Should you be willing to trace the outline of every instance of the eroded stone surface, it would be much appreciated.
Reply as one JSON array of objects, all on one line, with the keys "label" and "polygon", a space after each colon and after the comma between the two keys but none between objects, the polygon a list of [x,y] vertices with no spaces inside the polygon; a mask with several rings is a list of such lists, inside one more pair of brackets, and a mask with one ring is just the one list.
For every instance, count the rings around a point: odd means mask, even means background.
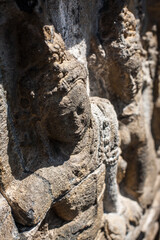
[{"label": "eroded stone surface", "polygon": [[[0,1],[0,67],[0,191],[3,195],[0,206],[2,210],[0,218],[2,239],[83,239],[103,240],[108,239],[135,239],[143,233],[147,238],[151,232],[143,229],[145,224],[152,219],[151,228],[156,236],[157,229],[158,212],[153,214],[151,207],[156,202],[159,183],[159,144],[160,140],[159,127],[159,61],[158,57],[159,45],[159,22],[157,13],[159,6],[156,0],[151,4],[146,1],[95,1],[70,1],[66,0],[46,1],[21,1],[17,0],[12,2]],[[153,19],[149,13],[155,13]]]},{"label": "eroded stone surface", "polygon": [[20,238],[17,227],[16,226],[14,220],[12,216],[11,209],[4,197],[0,194],[0,239],[4,240],[6,239],[15,240],[19,240]]}]

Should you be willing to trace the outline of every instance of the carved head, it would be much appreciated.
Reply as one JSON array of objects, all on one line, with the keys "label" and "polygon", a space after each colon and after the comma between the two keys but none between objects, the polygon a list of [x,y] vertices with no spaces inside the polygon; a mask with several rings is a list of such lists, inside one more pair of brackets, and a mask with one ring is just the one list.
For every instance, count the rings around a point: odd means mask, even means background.
[{"label": "carved head", "polygon": [[[52,44],[50,40],[45,40],[50,49],[52,53],[52,57],[51,62],[52,68],[49,73],[50,77],[49,82],[46,78],[46,82],[43,94],[42,112],[41,110],[42,118],[42,122],[46,129],[49,136],[54,139],[59,141],[66,142],[71,142],[80,140],[83,136],[85,132],[88,128],[90,124],[91,111],[89,98],[86,91],[86,80],[87,76],[85,68],[71,55],[66,51],[64,50],[64,46],[62,42],[62,38],[56,32]],[[47,27],[47,35],[49,31]]]}]

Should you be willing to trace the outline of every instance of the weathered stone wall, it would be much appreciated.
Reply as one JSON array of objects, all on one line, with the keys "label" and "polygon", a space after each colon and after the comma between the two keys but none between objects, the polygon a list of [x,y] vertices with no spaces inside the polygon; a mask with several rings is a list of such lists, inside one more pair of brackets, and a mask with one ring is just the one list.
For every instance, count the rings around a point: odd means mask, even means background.
[{"label": "weathered stone wall", "polygon": [[138,0],[73,0],[0,0],[0,240],[36,240],[47,239],[59,240],[63,239],[80,240],[158,240],[160,209],[160,70],[159,54],[160,50],[160,5],[158,1]]}]

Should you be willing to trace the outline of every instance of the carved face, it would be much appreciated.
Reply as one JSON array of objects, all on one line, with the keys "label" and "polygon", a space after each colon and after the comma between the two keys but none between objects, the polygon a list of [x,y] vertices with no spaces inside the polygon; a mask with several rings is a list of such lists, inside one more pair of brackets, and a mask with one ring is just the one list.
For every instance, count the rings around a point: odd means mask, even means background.
[{"label": "carved face", "polygon": [[91,112],[89,98],[87,95],[85,85],[82,80],[77,80],[73,85],[70,91],[66,92],[63,90],[58,89],[57,91],[53,91],[52,93],[46,100],[44,111],[44,123],[47,130],[49,136],[54,139],[59,141],[68,142],[72,142],[81,139],[85,132],[88,127],[89,127],[90,121]]}]

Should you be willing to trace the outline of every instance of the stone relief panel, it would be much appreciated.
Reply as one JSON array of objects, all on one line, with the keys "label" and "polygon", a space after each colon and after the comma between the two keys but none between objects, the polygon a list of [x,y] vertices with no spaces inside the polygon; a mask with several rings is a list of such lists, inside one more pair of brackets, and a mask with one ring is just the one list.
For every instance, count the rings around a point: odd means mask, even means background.
[{"label": "stone relief panel", "polygon": [[[152,231],[156,237],[159,211],[152,211],[158,203],[160,196],[158,189],[160,185],[159,177],[157,144],[155,135],[157,114],[152,118],[154,107],[152,90],[156,76],[158,40],[156,26],[149,29],[141,36],[143,25],[139,9],[145,13],[142,6],[132,2],[116,1],[83,1],[21,1],[17,0],[10,3],[0,1],[0,39],[0,124],[0,191],[1,195],[0,222],[0,239],[95,239],[99,240],[108,239],[136,239],[143,234],[147,238]],[[151,125],[154,121],[153,130],[153,137]]]}]

